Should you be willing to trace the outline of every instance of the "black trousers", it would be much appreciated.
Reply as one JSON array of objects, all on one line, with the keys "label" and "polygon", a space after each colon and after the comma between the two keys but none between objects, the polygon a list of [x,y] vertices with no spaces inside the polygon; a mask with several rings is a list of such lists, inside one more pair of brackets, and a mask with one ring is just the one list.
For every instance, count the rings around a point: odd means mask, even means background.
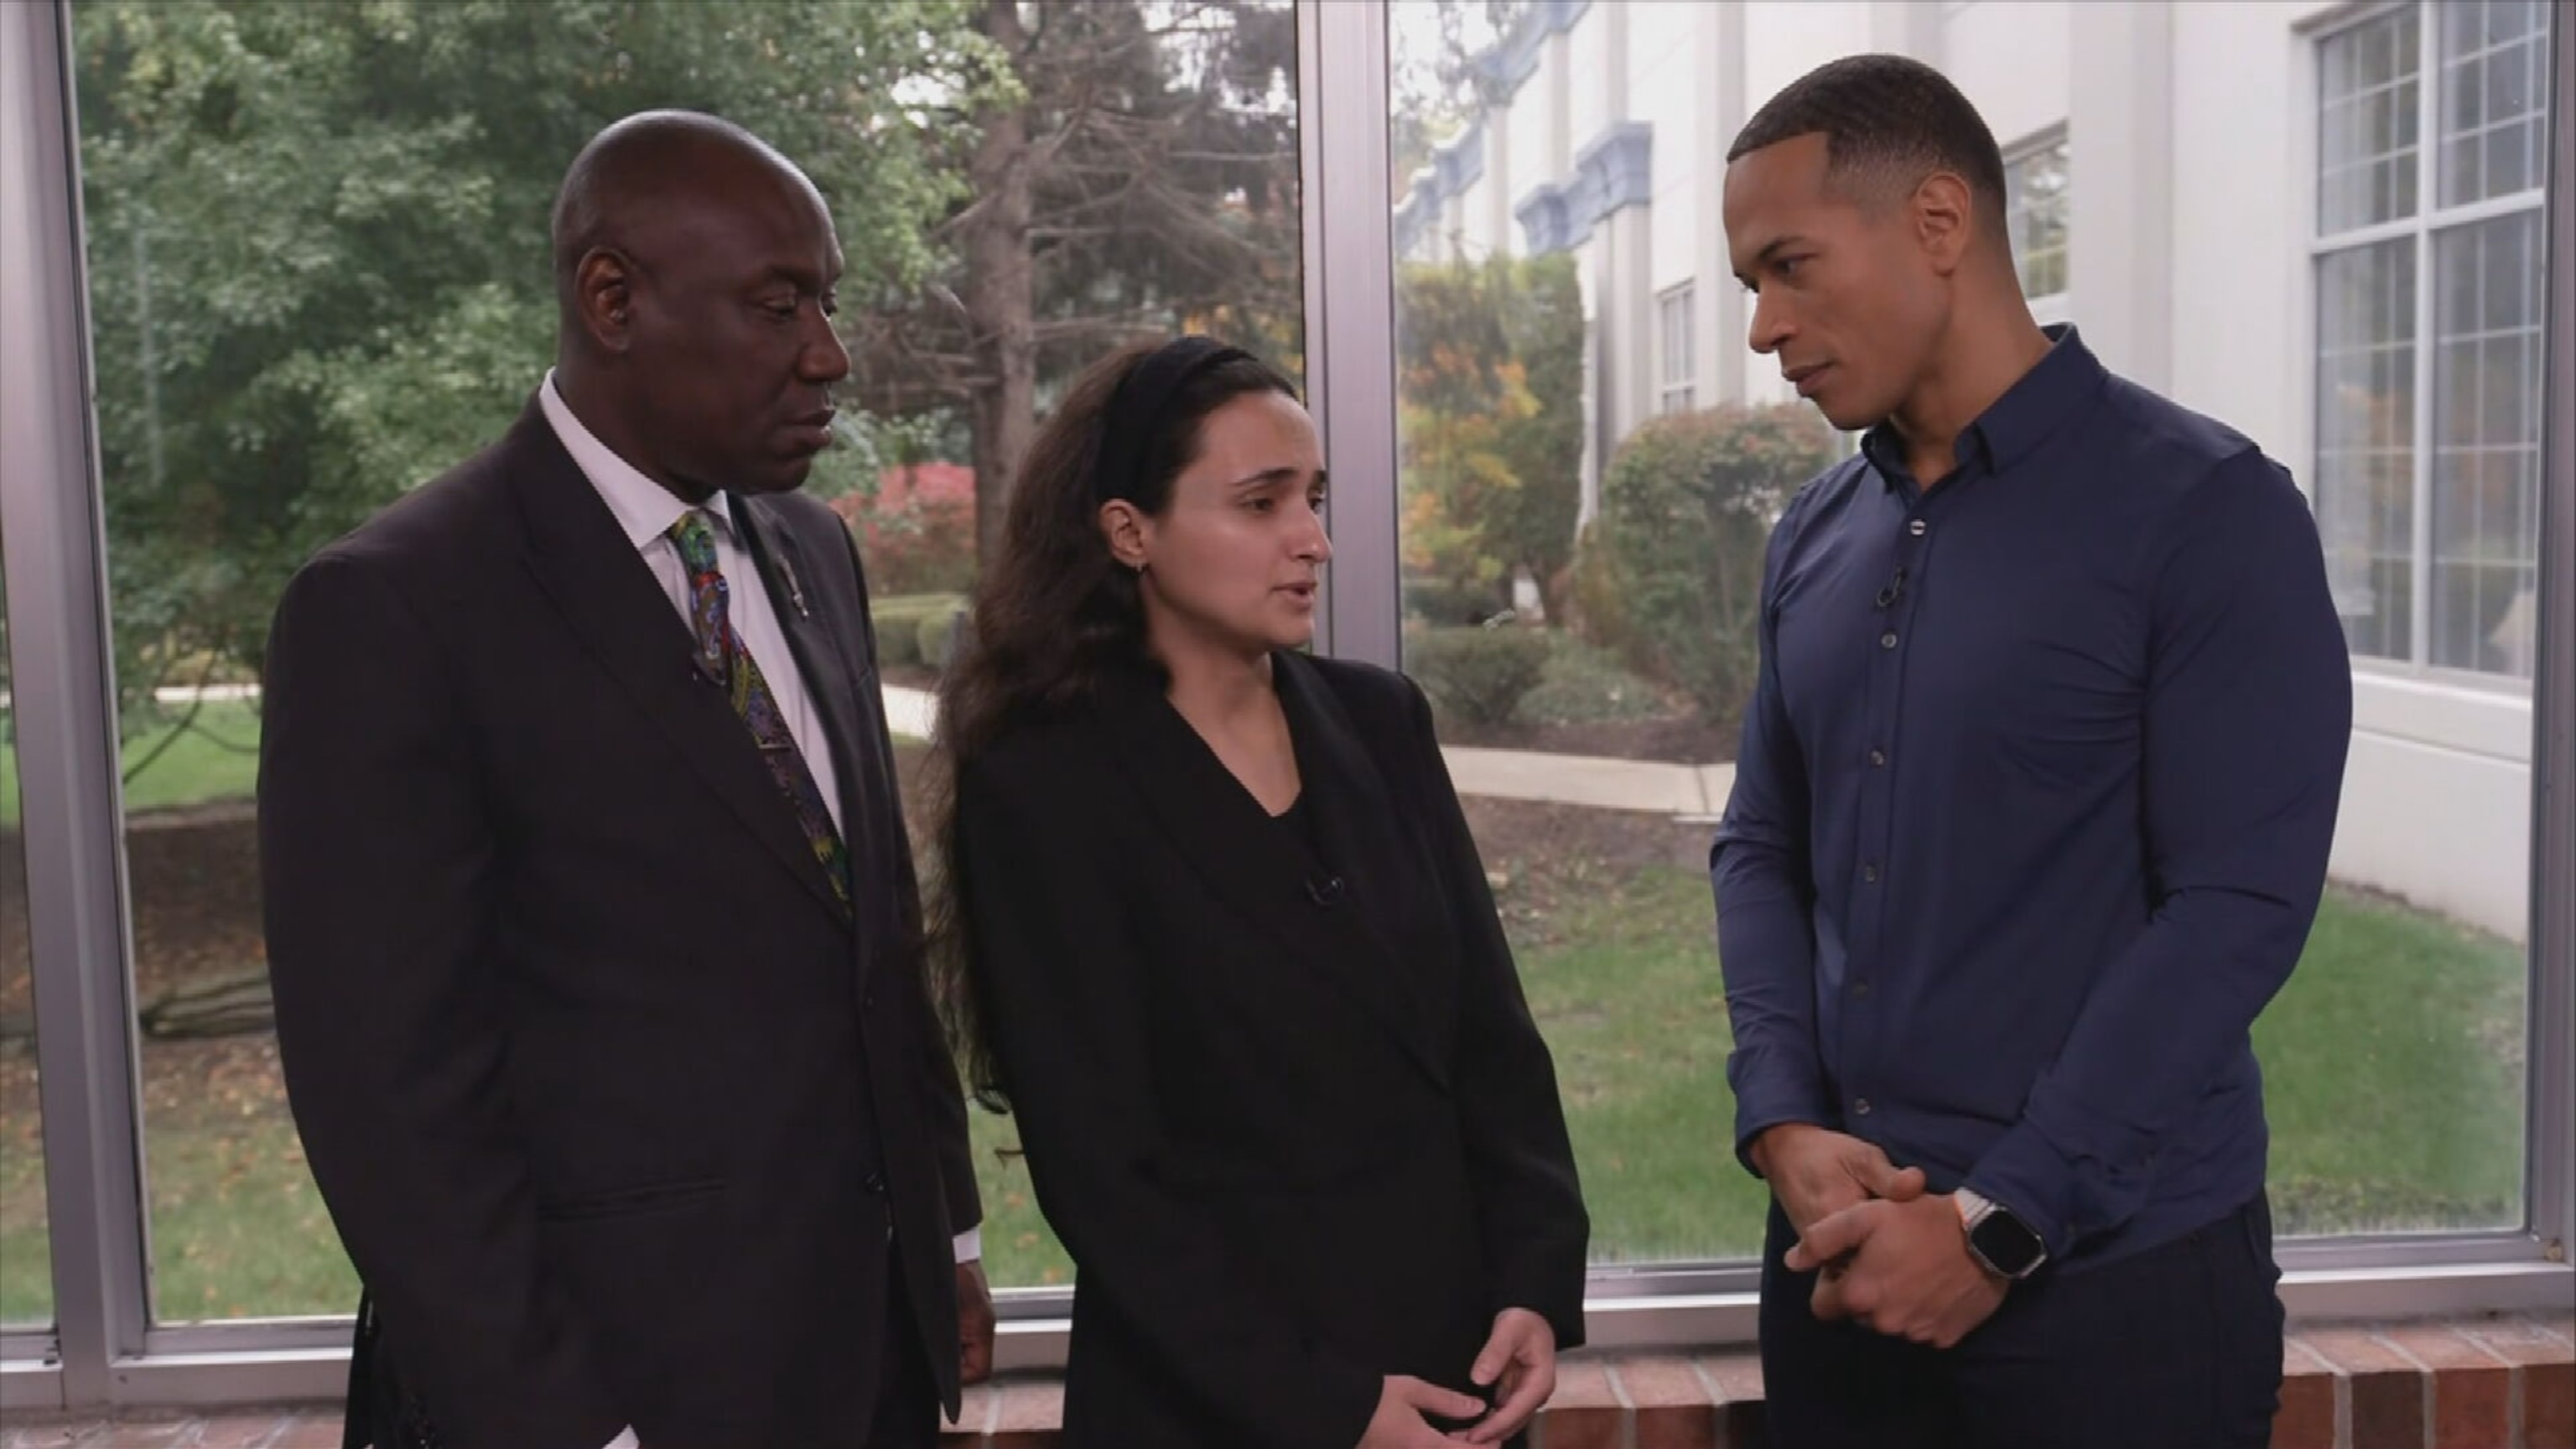
[{"label": "black trousers", "polygon": [[1787,1271],[1782,1258],[1795,1239],[1776,1203],[1772,1209],[1762,1287],[1760,1331],[1769,1439],[1780,1449],[2265,1449],[2282,1377],[2282,1326],[2267,1200],[2258,1198],[2181,1239],[2102,1266],[2063,1274],[2049,1267],[2012,1288],[1996,1314],[1957,1346],[1943,1352],[1812,1315],[1814,1275]]}]

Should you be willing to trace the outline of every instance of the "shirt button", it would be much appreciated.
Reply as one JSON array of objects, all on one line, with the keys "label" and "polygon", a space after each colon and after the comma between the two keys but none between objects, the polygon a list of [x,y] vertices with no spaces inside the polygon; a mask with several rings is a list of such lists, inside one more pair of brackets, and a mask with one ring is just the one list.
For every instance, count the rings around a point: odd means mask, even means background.
[{"label": "shirt button", "polygon": [[1880,879],[1880,867],[1875,863],[1867,863],[1864,867],[1864,880],[1873,884]]},{"label": "shirt button", "polygon": [[1872,1105],[1866,1097],[1855,1099],[1854,1106],[1855,1115],[1866,1116],[1872,1112]]},{"label": "shirt button", "polygon": [[1924,536],[1927,531],[1927,523],[1921,519],[1915,519],[1910,522],[1908,531],[1912,536],[1919,537]]},{"label": "shirt button", "polygon": [[1874,767],[1883,767],[1886,763],[1886,756],[1884,750],[1872,748],[1868,755],[1869,763]]},{"label": "shirt button", "polygon": [[886,1190],[886,1182],[880,1173],[871,1172],[863,1179],[862,1188],[871,1195],[883,1195]]},{"label": "shirt button", "polygon": [[1882,633],[1879,640],[1880,646],[1885,650],[1891,650],[1897,645],[1898,637],[1894,631]]},{"label": "shirt button", "polygon": [[1866,978],[1854,982],[1851,989],[1855,999],[1866,999],[1871,995],[1872,985]]}]

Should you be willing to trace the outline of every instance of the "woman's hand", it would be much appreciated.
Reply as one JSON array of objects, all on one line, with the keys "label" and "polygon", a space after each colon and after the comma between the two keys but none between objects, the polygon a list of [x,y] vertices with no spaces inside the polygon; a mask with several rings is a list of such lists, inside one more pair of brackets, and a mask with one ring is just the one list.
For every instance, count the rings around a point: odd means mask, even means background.
[{"label": "woman's hand", "polygon": [[1493,1386],[1501,1397],[1490,1416],[1454,1437],[1473,1444],[1499,1443],[1520,1431],[1552,1394],[1556,1383],[1556,1342],[1552,1328],[1541,1315],[1525,1308],[1507,1308],[1497,1315],[1491,1336],[1471,1369],[1471,1380],[1480,1387]]},{"label": "woman's hand", "polygon": [[1410,1376],[1395,1375],[1384,1377],[1380,1401],[1357,1449],[1447,1449],[1450,1440],[1426,1421],[1425,1414],[1436,1414],[1453,1419],[1469,1419],[1485,1411],[1484,1403],[1469,1395],[1449,1390]]}]

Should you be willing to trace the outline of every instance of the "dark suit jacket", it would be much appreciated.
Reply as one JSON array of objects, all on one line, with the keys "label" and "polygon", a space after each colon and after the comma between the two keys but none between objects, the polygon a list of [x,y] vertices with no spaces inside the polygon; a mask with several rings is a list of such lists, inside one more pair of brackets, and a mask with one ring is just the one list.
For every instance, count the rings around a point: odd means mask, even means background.
[{"label": "dark suit jacket", "polygon": [[1359,664],[1274,655],[1317,846],[1267,815],[1150,682],[1121,683],[1067,716],[1017,732],[968,768],[959,788],[964,880],[986,1011],[1041,1205],[1079,1268],[1064,1425],[1077,1449],[1215,1445],[1347,1449],[1361,1438],[1386,1374],[1407,1373],[1463,1390],[1496,1311],[1511,1305],[1540,1311],[1567,1348],[1580,1342],[1587,1229],[1549,1055],[1532,1022],[1421,694],[1404,678]]},{"label": "dark suit jacket", "polygon": [[650,1448],[848,1444],[870,1417],[892,1286],[889,1222],[929,1362],[950,1405],[958,1395],[952,1233],[979,1220],[960,1097],[920,979],[918,904],[876,679],[864,586],[848,532],[822,504],[794,495],[731,500],[765,583],[832,741],[857,907],[846,917],[727,696],[696,674],[690,631],[533,403],[503,441],[319,553],[285,591],[270,646],[259,796],[267,937],[289,1096],[320,1188],[382,1320],[382,1348],[448,1445],[598,1448],[631,1423]]}]

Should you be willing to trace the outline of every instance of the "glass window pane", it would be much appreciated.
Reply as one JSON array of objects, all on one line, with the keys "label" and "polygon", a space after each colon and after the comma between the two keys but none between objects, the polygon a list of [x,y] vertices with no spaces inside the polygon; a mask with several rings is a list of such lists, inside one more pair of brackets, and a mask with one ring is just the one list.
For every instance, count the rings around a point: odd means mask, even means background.
[{"label": "glass window pane", "polygon": [[2440,18],[2444,55],[2458,55],[2472,51],[2482,43],[2480,39],[2485,25],[2494,17],[2488,8],[2473,0],[2463,0],[2463,3],[2444,3],[2435,7]]},{"label": "glass window pane", "polygon": [[[1009,461],[1075,375],[1141,327],[1208,332],[1262,355],[1302,382],[1304,371],[1295,17],[1292,0],[1224,0],[1173,7],[1151,0],[1044,0],[1025,7],[1027,41],[1017,68],[1032,197],[1031,231],[1014,244],[1033,266],[1036,324],[1048,334],[1032,357],[1034,402],[1016,404],[994,384],[977,379],[925,404],[914,397],[917,348],[925,337],[965,350],[953,303],[928,286],[907,294],[898,308],[861,320],[854,400],[895,427],[936,441],[930,456],[949,459],[973,499],[961,555],[945,552],[936,538],[912,534],[890,487],[869,507],[854,492],[836,503],[857,525],[881,618],[901,617],[905,593],[960,591],[973,579],[976,536],[998,520]],[[1073,1262],[1038,1209],[1012,1118],[969,1109],[984,1205],[987,1273],[999,1288],[1062,1288],[1073,1283]],[[947,642],[923,632],[909,660],[884,669],[890,700],[935,686]],[[974,288],[1005,295],[990,273],[967,268],[960,251],[943,256],[935,282],[987,316]],[[990,213],[992,192],[968,185],[947,214]],[[1088,108],[1098,119],[1056,145],[1054,126]],[[910,821],[917,855],[931,835],[917,808]],[[915,772],[923,749],[899,738],[898,757]],[[1009,431],[977,428],[974,417],[1008,417]],[[1151,81],[1116,80],[1120,67],[1141,68]]]},{"label": "glass window pane", "polygon": [[[1512,194],[1443,193],[1441,215],[1501,214],[1552,186],[1560,208],[1529,207],[1469,259],[1407,236],[1397,258],[1399,536],[1404,666],[1425,685],[1560,1073],[1604,1262],[1723,1256],[1751,1248],[1763,1199],[1721,1155],[1734,1104],[1722,1084],[1723,979],[1707,952],[1706,838],[1672,819],[1721,807],[1750,676],[1762,539],[1788,493],[1848,446],[1776,383],[1777,358],[1746,357],[1737,385],[1703,377],[1694,412],[1674,415],[1657,394],[1658,270],[1723,252],[1705,193],[1725,172],[1705,151],[1667,171],[1665,153],[1708,134],[1691,68],[1697,8],[1538,7],[1515,35],[1462,45],[1432,4],[1390,10],[1400,138],[1465,135],[1481,116]],[[2308,334],[2261,318],[2260,289],[2218,284],[2246,325],[2189,326],[2206,277],[2292,263],[2255,253],[2216,207],[2180,214],[2173,276],[2145,263],[2133,284],[2175,299],[2174,394],[2250,433],[2312,492],[2333,597],[2365,685],[2475,649],[2502,679],[2530,647],[2517,622],[2533,487],[2489,439],[2535,426],[2527,288],[2498,281],[2506,259],[2421,216],[2422,146],[2443,145],[2442,173],[2533,165],[2491,141],[2506,86],[2476,57],[2474,94],[2424,70],[2484,45],[2485,20],[2396,6],[2309,40],[2259,6],[2178,9],[2207,55],[2278,43],[2317,47],[2318,256],[2306,266]],[[2404,740],[2363,732],[2329,894],[2298,973],[2255,1029],[2271,1099],[2275,1199],[2285,1233],[2507,1226],[2522,1213],[2525,848],[2518,825],[2484,816],[2445,823],[2447,846],[2426,846],[2409,792],[2468,793],[2453,777],[2423,773]],[[1569,25],[1596,48],[1630,37],[1615,118],[1653,131],[1652,202],[1633,213],[1580,169],[1583,75],[1555,76],[1550,27]],[[2065,209],[2067,149],[2055,143],[2008,155],[2006,204],[2026,294],[2061,288],[2076,215]],[[1823,41],[1816,12],[1756,5],[1744,8],[1746,93],[1763,97],[1867,34]],[[1988,113],[2080,124],[2039,110],[2012,67],[1961,61],[1953,76]],[[1524,312],[1562,266],[1580,319],[1516,336],[1492,324]],[[1556,508],[1543,551],[1505,530],[1498,497]],[[2246,194],[2298,181],[2204,148],[2197,158]],[[2178,97],[2242,95],[2245,76],[2176,75]],[[1741,347],[1753,304],[1730,294],[1710,311]],[[1614,762],[1655,783],[1612,797],[1595,784]],[[1509,785],[1480,776],[1495,750],[1518,752]],[[2483,864],[2469,887],[2450,866],[2463,841]],[[2134,178],[2086,175],[2087,194],[2119,195]],[[2337,247],[2337,235],[2387,225],[2395,236]],[[1952,58],[1975,20],[1944,16]],[[2418,324],[2425,290],[2445,320],[2438,333]],[[1561,455],[1532,441],[1550,427],[1573,439]],[[1557,85],[1578,88],[1571,118],[1555,114]],[[1665,1093],[1669,1079],[1691,1084],[1687,1109]],[[1677,806],[1694,776],[1710,793]]]},{"label": "glass window pane", "polygon": [[[849,518],[871,574],[892,716],[922,729],[924,699],[1010,464],[1071,374],[1139,329],[1206,329],[1302,370],[1294,15],[1288,0],[999,6],[786,0],[726,5],[315,5],[282,0],[83,0],[73,11],[108,545],[119,681],[156,1309],[161,1321],[349,1311],[357,1289],[285,1108],[267,999],[252,795],[266,629],[284,580],[314,549],[499,436],[530,397],[554,352],[547,212],[567,161],[597,129],[626,112],[677,104],[736,119],[804,165],[830,200],[847,259],[840,327],[854,357],[837,442],[807,486]],[[1066,1282],[1065,1257],[1037,1214],[1007,1121],[976,1113],[990,1275],[1002,1286]],[[1028,139],[1009,166],[954,143],[968,120],[1018,121]],[[10,1134],[32,1133],[13,1075],[0,1102]],[[982,79],[990,55],[1018,68],[1022,97]],[[13,1187],[3,1227],[16,1234],[25,1214]],[[909,782],[921,745],[897,749]]]},{"label": "glass window pane", "polygon": [[1659,326],[1658,330],[1659,366],[1658,410],[1665,412],[1686,411],[1695,405],[1696,344],[1695,339],[1695,291],[1692,283],[1684,283],[1667,291],[1658,300]]},{"label": "glass window pane", "polygon": [[2538,125],[2527,122],[2500,126],[2486,133],[2481,172],[2498,192],[2521,190],[2538,183],[2534,154],[2539,137]]},{"label": "glass window pane", "polygon": [[2436,315],[2433,579],[2434,664],[2527,679],[2533,669],[2538,604],[2533,588],[2539,542],[2524,495],[2538,488],[2541,419],[2527,403],[2536,398],[2543,321],[2538,276],[2542,216],[2535,210],[2441,233],[2436,243],[2436,268],[2442,279]]},{"label": "glass window pane", "polygon": [[2330,234],[2395,219],[2413,212],[2418,93],[2415,53],[2416,13],[2402,9],[2327,37],[2320,45],[2322,86],[2319,97],[2320,153],[2324,167],[2338,170],[2349,157],[2364,169],[2353,186],[2320,179],[2319,232]]},{"label": "glass window pane", "polygon": [[2487,145],[2497,133],[2473,133],[2444,141],[2442,148],[2446,201],[2477,195],[2485,186]]},{"label": "glass window pane", "polygon": [[2068,222],[2071,213],[2069,143],[2064,137],[2006,161],[2006,199],[2009,230],[2025,297],[2035,300],[2058,296],[2068,291]]},{"label": "glass window pane", "polygon": [[2539,188],[2545,153],[2539,144],[2540,124],[2546,113],[2544,73],[2549,7],[2522,4],[2519,0],[2464,0],[2446,6],[2442,38],[2443,133],[2441,195],[2444,206],[2461,205]]},{"label": "glass window pane", "polygon": [[54,1318],[49,1240],[43,1127],[39,1092],[31,950],[14,719],[14,685],[10,662],[5,587],[0,587],[0,1328],[45,1328]]},{"label": "glass window pane", "polygon": [[2463,65],[2455,63],[2445,67],[2446,103],[2444,107],[2446,135],[2455,136],[2476,131],[2484,119],[2484,91],[2479,70],[2474,63]]},{"label": "glass window pane", "polygon": [[2403,659],[2412,653],[2409,617],[2381,584],[2388,567],[2411,568],[2412,534],[2408,510],[2387,495],[2398,480],[2411,498],[2411,425],[2413,409],[2414,243],[2400,240],[2328,255],[2318,266],[2317,509],[2332,583],[2355,653]]}]

